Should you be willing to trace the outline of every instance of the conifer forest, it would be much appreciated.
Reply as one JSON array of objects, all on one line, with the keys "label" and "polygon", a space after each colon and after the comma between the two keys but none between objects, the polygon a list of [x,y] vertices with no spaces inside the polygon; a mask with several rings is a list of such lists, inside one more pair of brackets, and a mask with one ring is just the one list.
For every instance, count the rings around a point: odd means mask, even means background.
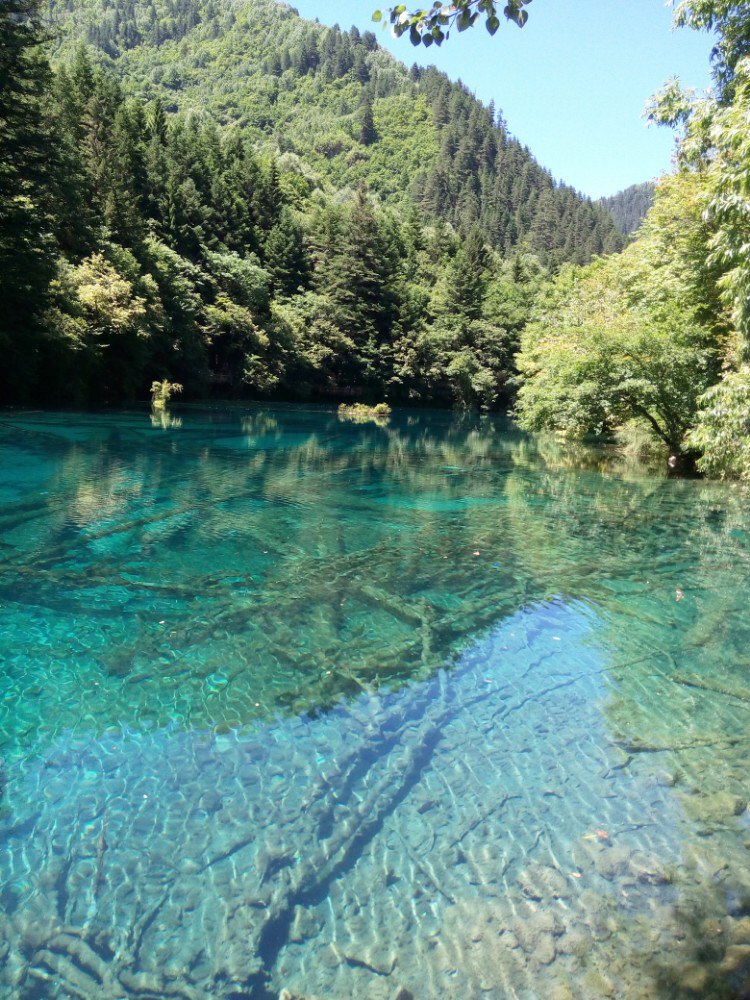
[{"label": "conifer forest", "polygon": [[[304,0],[306,17],[279,0],[0,0],[0,1000],[741,1000],[750,996],[750,505],[750,0],[580,0],[457,0],[370,10],[366,0]],[[703,91],[672,78],[638,101],[665,150],[661,175],[650,178],[614,92],[639,88],[640,63],[669,63],[674,37],[704,41]],[[544,142],[586,168],[583,192],[543,164]],[[571,49],[584,54],[607,101],[587,105]],[[552,76],[556,124],[530,129]],[[501,60],[516,47],[525,65],[515,96]],[[631,139],[616,149],[603,138],[608,124]]]}]

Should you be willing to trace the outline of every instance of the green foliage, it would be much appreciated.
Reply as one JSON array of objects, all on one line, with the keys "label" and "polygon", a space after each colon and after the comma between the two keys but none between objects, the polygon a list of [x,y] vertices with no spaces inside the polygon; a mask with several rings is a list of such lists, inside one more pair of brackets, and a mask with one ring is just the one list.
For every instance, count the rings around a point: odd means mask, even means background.
[{"label": "green foliage", "polygon": [[372,104],[368,97],[364,99],[360,111],[359,142],[365,146],[371,146],[378,140],[378,134],[375,125],[373,114]]},{"label": "green foliage", "polygon": [[359,403],[351,404],[340,403],[337,411],[339,420],[352,422],[358,424],[373,422],[381,426],[386,426],[391,416],[391,409],[389,405],[381,402],[372,406]]},{"label": "green foliage", "polygon": [[728,104],[717,105],[713,110],[710,123],[711,153],[706,173],[707,203],[707,221],[713,232],[712,245],[712,260],[723,272],[720,284],[725,302],[732,310],[734,323],[744,340],[746,357],[750,351],[750,201],[747,194],[750,189],[750,130],[747,125],[750,112],[750,56],[737,62],[733,81],[733,101]]},{"label": "green foliage", "polygon": [[682,91],[676,81],[670,81],[651,106],[651,116],[657,121],[681,126],[682,132],[678,148],[678,164],[682,174],[695,177],[697,199],[707,233],[706,248],[698,272],[704,274],[704,314],[724,326],[727,335],[722,349],[727,370],[724,379],[704,395],[695,427],[689,438],[691,446],[703,452],[698,466],[708,474],[750,476],[746,458],[746,427],[742,411],[747,374],[745,363],[750,352],[750,217],[747,195],[750,178],[750,143],[747,125],[750,108],[750,31],[747,4],[736,0],[684,0],[676,7],[676,23],[715,32],[716,42],[713,52],[715,90],[700,98]]},{"label": "green foliage", "polygon": [[300,224],[296,221],[292,212],[288,208],[282,212],[279,220],[268,233],[264,248],[265,269],[271,278],[274,290],[278,296],[289,297],[307,286],[310,278],[310,265],[305,245],[304,233]]},{"label": "green foliage", "polygon": [[98,252],[85,260],[71,272],[70,283],[77,300],[81,313],[85,318],[91,337],[110,339],[131,332],[137,333],[141,330],[146,311],[144,300],[135,295],[132,283],[118,273],[115,267]]},{"label": "green foliage", "polygon": [[655,190],[655,185],[652,181],[633,185],[612,196],[601,198],[598,203],[611,214],[620,232],[625,236],[632,234],[638,229],[653,203]]},{"label": "green foliage", "polygon": [[109,257],[98,251],[75,266],[63,262],[55,288],[57,292],[55,303],[47,319],[53,332],[73,340],[80,355],[76,383],[76,396],[80,396],[88,383],[95,398],[108,399],[133,396],[141,383],[147,361],[151,324],[156,318],[153,312],[156,296],[156,287],[153,279],[139,275],[136,262],[126,251],[112,245],[108,247]]},{"label": "green foliage", "polygon": [[[53,12],[65,28],[59,58],[70,58],[81,40],[102,52],[126,91],[146,99],[159,99],[163,110],[187,113],[202,108],[220,122],[237,125],[245,139],[299,158],[314,183],[339,190],[354,189],[363,181],[376,198],[401,211],[415,201],[423,211],[438,215],[462,231],[478,225],[488,243],[502,251],[529,244],[539,198],[548,191],[555,209],[546,221],[557,229],[545,237],[554,252],[548,263],[555,267],[564,261],[586,262],[599,252],[618,249],[621,241],[609,214],[555,181],[508,132],[492,110],[485,108],[465,89],[434,69],[410,71],[378,47],[374,33],[347,32],[301,20],[291,9],[270,0],[244,0],[227,8],[208,0],[183,0],[176,6],[163,0],[76,0],[72,6],[54,0]],[[184,229],[182,249],[194,258],[205,222],[194,201],[204,197],[200,177],[191,172],[193,188],[184,176],[173,178],[175,236]],[[279,177],[280,186],[299,183],[301,174],[288,172]],[[242,201],[224,200],[227,209],[242,207]]]},{"label": "green foliage", "polygon": [[588,315],[576,326],[564,327],[543,337],[533,326],[527,336],[537,340],[525,346],[518,358],[519,369],[526,379],[519,393],[518,410],[522,425],[530,429],[553,428],[573,435],[613,433],[629,420],[643,421],[674,455],[683,451],[685,435],[693,419],[700,395],[716,372],[716,357],[706,342],[705,331],[677,311],[658,322],[651,316],[633,311],[620,315],[619,310],[602,316]]},{"label": "green foliage", "polygon": [[0,51],[10,72],[0,77],[0,145],[0,272],[6,309],[0,337],[16,399],[107,401],[148,397],[152,383],[178,380],[188,394],[347,396],[490,407],[507,400],[517,339],[544,276],[566,261],[582,262],[621,243],[609,214],[553,180],[507,132],[501,117],[434,69],[409,71],[377,46],[374,35],[303,22],[291,9],[267,0],[244,0],[228,8],[208,0],[50,0],[51,20],[57,31],[54,74],[45,60],[43,38],[30,0],[8,0]]},{"label": "green foliage", "polygon": [[257,315],[262,315],[268,312],[270,300],[270,281],[268,273],[258,264],[257,258],[250,257],[244,258],[233,252],[218,253],[207,251],[205,255],[206,267],[221,289],[237,303]]},{"label": "green foliage", "polygon": [[4,361],[0,384],[0,393],[4,399],[22,398],[39,374],[37,366],[41,320],[55,266],[55,245],[51,230],[51,215],[54,203],[54,170],[58,157],[54,114],[48,103],[49,69],[42,48],[44,37],[34,0],[4,0],[0,6],[0,298],[2,305],[0,340]]},{"label": "green foliage", "polygon": [[146,272],[152,276],[157,288],[160,308],[159,321],[154,326],[150,343],[149,370],[161,373],[163,377],[177,374],[186,391],[196,394],[204,393],[209,377],[204,324],[204,302],[200,292],[206,287],[207,278],[202,270],[156,239],[148,238],[143,248],[143,265]]},{"label": "green foliage", "polygon": [[181,393],[184,388],[178,383],[173,383],[165,379],[161,381],[154,381],[151,386],[151,397],[152,407],[157,410],[164,410],[167,406],[172,396]]},{"label": "green foliage", "polygon": [[688,437],[689,445],[703,455],[698,462],[699,469],[706,474],[722,478],[750,478],[750,367],[742,364],[737,371],[728,372],[720,382],[709,389],[698,401],[700,407],[695,424]]},{"label": "green foliage", "polygon": [[[612,433],[627,425],[630,437],[646,428],[677,454],[685,448],[703,452],[698,466],[708,474],[750,478],[750,424],[748,416],[750,333],[750,22],[747,0],[681,0],[675,10],[675,24],[714,32],[714,91],[698,99],[671,79],[648,107],[650,120],[680,128],[677,176],[661,184],[654,204],[634,243],[621,257],[595,263],[584,269],[565,269],[545,293],[535,322],[523,328],[517,363],[522,380],[516,412],[529,428],[553,428],[569,433]],[[475,326],[480,312],[498,322],[512,317],[514,297],[499,282],[490,294],[482,289],[483,267],[467,260],[469,237],[441,275],[431,299],[438,321],[420,336],[434,367],[449,379],[460,403],[492,391],[491,365],[483,363]],[[452,5],[412,10],[401,4],[390,9],[388,19],[396,36],[408,33],[413,44],[441,44],[453,25],[461,32],[483,17],[491,34],[500,26],[495,3],[465,0]],[[514,218],[527,227],[523,242],[554,269],[564,260],[586,263],[568,237],[561,247],[556,234],[576,231],[560,217],[560,201],[545,187],[536,190],[534,218]],[[457,208],[456,223],[464,236],[471,232],[487,194],[476,200],[470,188],[455,190],[459,163],[470,163],[470,149],[453,156],[460,139],[441,143],[441,152],[451,157],[450,166],[427,177],[422,199],[430,211],[449,199]],[[613,213],[624,235],[637,229],[654,195],[650,185],[641,185],[601,202],[602,209]],[[433,105],[435,124],[443,131],[451,119],[448,97],[442,93]],[[504,15],[522,25],[527,17],[524,2],[507,5]],[[501,247],[512,248],[518,233],[496,229],[493,234]],[[721,382],[714,384],[723,365],[728,368]],[[504,327],[513,336],[513,320]]]},{"label": "green foliage", "polygon": [[705,266],[709,236],[700,212],[700,186],[697,177],[686,175],[664,181],[638,239],[619,256],[599,261],[585,269],[564,271],[550,289],[537,320],[523,331],[517,363],[523,379],[516,410],[523,425],[531,429],[551,428],[570,434],[611,434],[629,420],[640,420],[674,454],[685,450],[685,436],[696,414],[698,398],[718,375],[726,332],[712,275]]},{"label": "green foliage", "polygon": [[[651,104],[651,118],[681,128],[677,174],[659,183],[652,206],[626,251],[612,216],[627,234],[640,222],[653,190],[642,184],[596,205],[554,180],[507,131],[501,116],[434,69],[406,69],[378,47],[374,34],[304,22],[290,8],[265,0],[219,6],[212,0],[49,0],[53,23],[62,28],[51,73],[34,0],[6,0],[0,9],[0,338],[6,361],[1,387],[8,399],[114,400],[148,395],[150,385],[182,384],[189,393],[336,395],[488,408],[510,401],[513,382],[520,384],[517,411],[524,426],[582,433],[647,432],[672,451],[701,449],[701,467],[710,474],[750,476],[744,408],[750,351],[750,131],[750,40],[746,4],[737,0],[683,0],[676,9],[676,23],[715,31],[715,92],[697,99],[671,80]],[[450,7],[392,8],[388,18],[395,32],[430,45],[481,20],[494,33],[502,16],[523,24],[528,3],[463,0]]]},{"label": "green foliage", "polygon": [[[498,15],[502,11],[504,17],[522,27],[528,19],[527,7],[531,0],[510,0],[502,6],[492,0],[455,0],[450,6],[436,1],[431,8],[407,9],[406,5],[396,5],[388,10],[388,21],[397,37],[407,33],[413,45],[423,44],[428,47],[433,44],[440,46],[449,36],[452,27],[461,32],[474,26],[482,16],[488,32],[493,36],[501,24]],[[383,20],[383,13],[378,10],[373,15],[373,20],[379,22]]]},{"label": "green foliage", "polygon": [[724,100],[730,98],[735,71],[740,60],[750,54],[750,21],[748,17],[748,6],[746,0],[680,0],[675,11],[675,25],[688,26],[694,29],[714,32],[717,41],[712,53],[715,81]]}]

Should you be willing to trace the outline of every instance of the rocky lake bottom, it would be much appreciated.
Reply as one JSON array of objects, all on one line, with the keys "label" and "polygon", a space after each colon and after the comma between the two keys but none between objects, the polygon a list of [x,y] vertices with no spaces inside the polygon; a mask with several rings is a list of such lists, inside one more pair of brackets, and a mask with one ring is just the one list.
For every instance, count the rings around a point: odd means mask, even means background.
[{"label": "rocky lake bottom", "polygon": [[722,484],[669,480],[608,453],[526,438],[500,419],[398,411],[386,427],[350,425],[324,409],[186,408],[172,421],[152,424],[147,414],[3,414],[0,428],[0,995],[21,998],[291,998],[399,1000],[441,998],[742,997],[750,988],[750,815],[747,809],[750,687],[747,677],[750,516],[743,492]]}]

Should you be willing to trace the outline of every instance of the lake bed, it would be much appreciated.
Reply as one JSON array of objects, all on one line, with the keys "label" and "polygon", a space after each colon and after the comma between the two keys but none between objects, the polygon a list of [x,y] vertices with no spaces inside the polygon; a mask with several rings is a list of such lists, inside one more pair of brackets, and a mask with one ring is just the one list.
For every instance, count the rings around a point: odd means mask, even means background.
[{"label": "lake bed", "polygon": [[145,412],[97,414],[5,413],[0,421],[0,733],[4,791],[0,812],[0,982],[6,995],[22,997],[241,997],[400,998],[741,996],[750,954],[750,833],[747,810],[750,515],[745,492],[725,484],[664,478],[609,453],[521,435],[504,419],[396,410],[387,426],[342,422],[328,409],[259,406],[183,408],[173,420],[151,420]]}]

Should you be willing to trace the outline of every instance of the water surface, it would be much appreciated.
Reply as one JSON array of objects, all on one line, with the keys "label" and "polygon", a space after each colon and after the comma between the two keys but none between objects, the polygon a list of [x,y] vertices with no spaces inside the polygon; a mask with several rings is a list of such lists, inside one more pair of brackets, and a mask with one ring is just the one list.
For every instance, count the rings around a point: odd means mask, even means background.
[{"label": "water surface", "polygon": [[11,997],[276,997],[283,989],[307,998],[467,998],[743,996],[750,971],[750,833],[747,816],[750,510],[745,493],[729,485],[665,479],[607,454],[524,437],[502,420],[402,411],[385,427],[349,424],[320,408],[183,409],[177,419],[151,420],[148,414],[5,414],[0,417],[0,744],[0,994]]}]

